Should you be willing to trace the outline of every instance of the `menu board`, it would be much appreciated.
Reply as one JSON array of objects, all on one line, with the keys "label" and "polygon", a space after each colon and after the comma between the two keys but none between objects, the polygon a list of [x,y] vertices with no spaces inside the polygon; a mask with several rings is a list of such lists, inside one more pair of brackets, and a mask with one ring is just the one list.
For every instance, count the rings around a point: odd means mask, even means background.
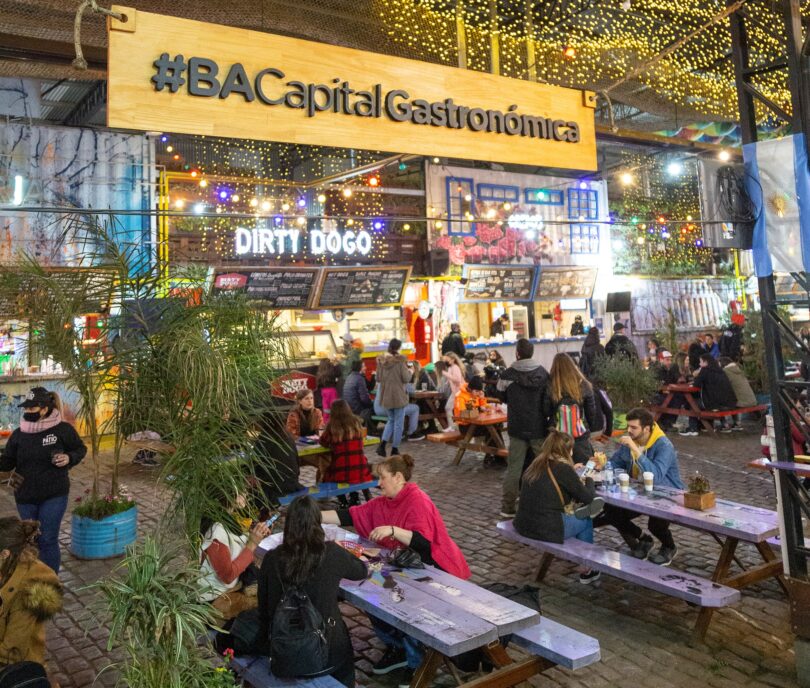
[{"label": "menu board", "polygon": [[470,302],[505,301],[528,301],[532,300],[535,277],[535,268],[531,266],[465,266],[464,275],[467,281],[465,288],[463,301]]},{"label": "menu board", "polygon": [[314,309],[331,309],[396,306],[401,306],[406,284],[412,268],[399,266],[394,268],[335,268],[323,268],[324,275],[313,306]]},{"label": "menu board", "polygon": [[244,293],[251,299],[261,301],[266,307],[274,309],[304,309],[308,307],[318,281],[320,270],[316,268],[293,268],[257,267],[255,268],[243,268],[233,271],[223,268],[215,270],[212,288],[214,292],[227,292]]},{"label": "menu board", "polygon": [[539,278],[535,300],[552,300],[581,298],[590,299],[593,292],[598,269],[594,267],[542,267]]}]

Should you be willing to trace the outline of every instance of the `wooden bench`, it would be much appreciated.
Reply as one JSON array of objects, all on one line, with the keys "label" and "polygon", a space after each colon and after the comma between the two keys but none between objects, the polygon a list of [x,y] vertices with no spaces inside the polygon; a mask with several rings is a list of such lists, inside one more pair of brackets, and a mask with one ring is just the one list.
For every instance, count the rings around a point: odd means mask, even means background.
[{"label": "wooden bench", "polygon": [[539,623],[526,629],[517,631],[511,635],[511,642],[532,654],[541,657],[554,664],[572,670],[581,669],[600,660],[600,648],[598,640],[548,618],[544,616]]},{"label": "wooden bench", "polygon": [[294,499],[300,496],[307,495],[315,499],[326,499],[350,493],[364,490],[374,488],[378,486],[378,480],[373,480],[367,482],[356,484],[327,482],[321,483],[315,485],[280,497],[278,501],[282,505],[287,505]]},{"label": "wooden bench", "polygon": [[456,432],[451,432],[431,433],[426,436],[428,441],[436,443],[451,443],[460,440],[462,436],[460,432],[454,431]]},{"label": "wooden bench", "polygon": [[498,532],[507,539],[527,545],[543,553],[537,577],[538,582],[542,580],[555,557],[570,561],[664,594],[678,598],[700,607],[719,608],[739,601],[741,596],[738,590],[701,577],[665,567],[596,545],[569,538],[563,544],[545,542],[525,537],[516,532],[511,520],[497,523]]},{"label": "wooden bench", "polygon": [[342,688],[342,684],[330,675],[311,678],[283,679],[274,676],[270,670],[270,662],[268,657],[241,656],[232,658],[230,665],[243,684],[248,683],[255,688]]}]

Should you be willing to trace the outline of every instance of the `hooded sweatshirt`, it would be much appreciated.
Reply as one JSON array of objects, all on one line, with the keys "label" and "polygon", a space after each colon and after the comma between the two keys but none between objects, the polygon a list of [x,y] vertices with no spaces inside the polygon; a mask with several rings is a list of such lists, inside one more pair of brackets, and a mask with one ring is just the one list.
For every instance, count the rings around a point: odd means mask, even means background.
[{"label": "hooded sweatshirt", "polygon": [[654,476],[654,484],[683,489],[684,485],[680,476],[677,454],[672,444],[657,424],[653,424],[650,437],[640,453],[634,454],[629,447],[623,445],[611,456],[610,461],[615,470],[627,472],[631,477],[638,478],[645,472],[652,472]]},{"label": "hooded sweatshirt", "polygon": [[546,398],[549,376],[544,367],[532,359],[522,359],[516,361],[505,371],[501,374],[497,388],[500,397],[507,405],[508,434],[513,437],[528,440],[544,438],[547,434],[548,422],[545,412],[548,404]]},{"label": "hooded sweatshirt", "polygon": [[45,646],[45,623],[62,609],[62,587],[57,576],[52,569],[31,555],[23,554],[13,573],[0,590],[0,665],[3,666],[22,661],[31,661],[44,664]]},{"label": "hooded sweatshirt", "polygon": [[380,386],[380,405],[385,409],[391,409],[402,408],[408,404],[409,398],[405,385],[411,381],[412,374],[407,365],[407,359],[400,354],[386,354],[377,358],[377,380]]}]

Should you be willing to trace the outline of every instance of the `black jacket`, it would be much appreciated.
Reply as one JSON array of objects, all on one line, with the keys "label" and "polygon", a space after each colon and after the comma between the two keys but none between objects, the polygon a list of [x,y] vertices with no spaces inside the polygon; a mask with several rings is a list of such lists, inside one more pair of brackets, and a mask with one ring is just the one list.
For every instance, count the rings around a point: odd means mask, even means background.
[{"label": "black jacket", "polygon": [[[303,587],[315,607],[325,620],[333,618],[334,624],[329,635],[329,657],[331,666],[336,667],[338,674],[343,665],[353,663],[353,653],[349,634],[338,605],[339,586],[341,579],[362,580],[368,575],[365,564],[349,552],[333,542],[326,542],[323,558],[313,577]],[[282,596],[282,584],[279,574],[283,567],[278,551],[273,549],[264,556],[258,579],[258,606],[260,622],[260,639],[268,639],[274,615]]]},{"label": "black jacket", "polygon": [[692,372],[698,370],[700,361],[700,357],[703,353],[707,353],[707,349],[699,342],[695,341],[690,344],[687,352],[689,367]]},{"label": "black jacket", "polygon": [[[564,526],[563,521],[563,505],[548,472],[544,471],[535,482],[523,481],[516,515],[513,522],[516,531],[525,537],[556,543],[563,543]],[[551,469],[566,503],[573,501],[588,504],[593,501],[595,495],[593,479],[586,478],[584,485],[570,464],[556,461],[550,461]]]},{"label": "black jacket", "polygon": [[[15,493],[15,499],[18,504],[39,504],[51,498],[68,495],[70,487],[68,470],[79,463],[87,453],[87,448],[72,425],[64,421],[50,429],[35,433],[23,433],[19,427],[10,436],[0,458],[0,471],[9,471],[13,469],[23,477],[23,483]],[[67,466],[60,468],[52,464],[52,455],[65,452],[70,458]]]},{"label": "black jacket", "polygon": [[278,498],[296,491],[302,489],[299,479],[299,465],[297,448],[294,439],[286,429],[277,438],[266,430],[261,432],[254,445],[256,455],[255,472],[265,499],[265,506],[278,504]]},{"label": "black jacket", "polygon": [[705,409],[709,410],[720,409],[732,409],[736,407],[737,401],[731,383],[726,375],[720,367],[715,365],[701,368],[691,384],[701,389],[701,400]]},{"label": "black jacket", "polygon": [[605,346],[605,352],[608,356],[612,357],[617,355],[625,358],[638,360],[638,353],[636,347],[629,338],[622,334],[614,334]]},{"label": "black jacket", "polygon": [[550,394],[547,395],[546,401],[547,405],[546,410],[546,414],[552,421],[556,419],[557,411],[558,407],[564,403],[572,406],[577,405],[580,410],[580,416],[584,418],[588,431],[580,437],[588,438],[591,430],[598,431],[602,426],[604,421],[597,409],[597,404],[593,387],[588,382],[583,382],[581,387],[582,393],[582,403],[577,403],[573,398],[567,398],[559,400],[552,399]]},{"label": "black jacket", "polygon": [[580,370],[586,378],[591,379],[595,372],[595,365],[598,358],[607,354],[605,349],[597,338],[595,343],[586,341],[582,346],[579,363]]},{"label": "black jacket", "polygon": [[441,349],[442,355],[452,352],[456,353],[462,360],[466,351],[463,339],[460,333],[452,332],[446,336],[442,342]]},{"label": "black jacket", "polygon": [[498,382],[498,395],[507,405],[508,435],[527,440],[544,438],[548,433],[547,400],[548,374],[543,366],[530,360],[519,360],[502,373]]}]

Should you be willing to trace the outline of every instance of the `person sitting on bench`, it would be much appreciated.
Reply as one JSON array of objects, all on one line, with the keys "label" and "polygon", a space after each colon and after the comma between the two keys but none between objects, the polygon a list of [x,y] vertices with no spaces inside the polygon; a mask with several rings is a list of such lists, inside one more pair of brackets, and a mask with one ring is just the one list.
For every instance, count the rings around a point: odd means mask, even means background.
[{"label": "person sitting on bench", "polygon": [[[593,478],[587,477],[582,481],[574,469],[572,456],[574,441],[570,435],[551,428],[541,448],[540,452],[524,473],[517,513],[513,522],[515,530],[523,536],[546,542],[561,543],[571,537],[593,544],[593,523],[590,516],[601,511],[604,506],[604,499],[595,496]],[[580,583],[588,584],[600,578],[599,571],[589,570],[579,574]],[[580,508],[575,508],[575,503],[581,503]]]},{"label": "person sitting on bench", "polygon": [[[753,407],[757,405],[757,400],[752,388],[742,368],[730,358],[722,355],[718,360],[718,362],[732,386],[737,402],[737,408]],[[739,431],[743,429],[739,421],[741,414],[732,416],[731,430]]]},{"label": "person sitting on bench", "polygon": [[[693,386],[699,388],[701,392],[699,403],[700,408],[712,411],[719,410],[728,410],[736,408],[737,400],[731,382],[720,367],[715,358],[708,352],[700,355],[700,368],[692,383]],[[690,417],[688,430],[678,433],[683,436],[699,436],[700,419],[696,417]],[[721,432],[731,432],[731,423],[727,417],[721,420]]]},{"label": "person sitting on bench", "polygon": [[[616,473],[625,472],[635,479],[642,478],[642,473],[648,471],[654,473],[654,485],[667,486],[680,489],[684,488],[679,471],[677,454],[672,444],[654,421],[652,414],[644,408],[634,408],[627,415],[627,434],[619,439],[620,448],[611,456],[610,461]],[[654,543],[651,534],[646,534],[632,521],[640,515],[630,510],[606,504],[603,513],[594,519],[594,527],[612,525],[617,529],[630,548],[630,555],[640,559],[647,559]],[[662,543],[658,551],[648,557],[651,562],[667,567],[678,552],[669,528],[669,522],[660,518],[648,517],[648,530]]]}]

